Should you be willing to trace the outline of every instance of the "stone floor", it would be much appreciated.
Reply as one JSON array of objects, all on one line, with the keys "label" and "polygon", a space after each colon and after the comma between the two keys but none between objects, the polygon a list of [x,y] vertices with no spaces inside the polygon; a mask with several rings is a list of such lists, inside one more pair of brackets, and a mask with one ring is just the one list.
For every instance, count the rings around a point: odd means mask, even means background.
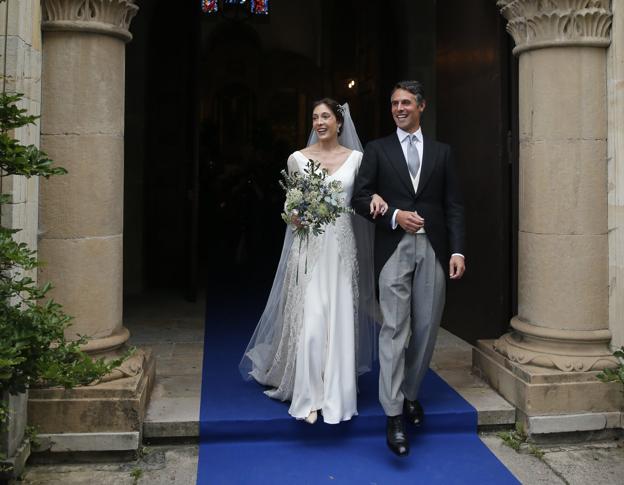
[{"label": "stone floor", "polygon": [[[144,429],[145,441],[157,439],[159,443],[173,443],[175,439],[197,439],[198,432],[203,336],[204,302],[188,303],[165,293],[130,300],[126,302],[125,322],[132,333],[132,343],[138,346],[151,348],[157,357],[157,376]],[[524,445],[520,453],[506,446],[497,434],[491,431],[492,426],[510,426],[515,417],[515,409],[471,372],[471,346],[446,331],[441,331],[432,362],[432,368],[478,410],[481,439],[521,482],[527,484],[588,484],[595,485],[624,483],[624,449],[621,442],[616,441],[568,446],[552,446],[540,449],[544,456]],[[40,465],[29,465],[21,483],[35,485],[52,484],[75,485],[81,484],[102,485],[148,484],[153,485],[194,484],[197,467],[198,445],[161,444],[143,449],[141,458],[132,462],[116,463]]]},{"label": "stone floor", "polygon": [[203,353],[205,301],[202,297],[196,303],[189,303],[181,298],[173,298],[166,294],[157,294],[147,297],[133,298],[125,302],[124,322],[131,332],[131,343],[142,348],[151,348],[156,358],[157,369],[155,382],[144,427],[144,438],[178,438],[199,436],[199,416],[202,362]]},{"label": "stone floor", "polygon": [[198,457],[198,445],[177,445],[175,446],[163,446],[147,447],[142,458],[136,461],[119,463],[67,464],[29,466],[24,475],[23,480],[12,485],[162,485],[193,485],[196,481]]}]

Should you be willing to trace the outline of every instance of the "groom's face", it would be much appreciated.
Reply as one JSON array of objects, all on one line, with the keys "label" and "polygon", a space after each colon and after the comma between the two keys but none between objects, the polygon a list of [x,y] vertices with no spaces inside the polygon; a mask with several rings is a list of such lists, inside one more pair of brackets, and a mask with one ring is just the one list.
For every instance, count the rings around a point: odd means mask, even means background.
[{"label": "groom's face", "polygon": [[416,96],[407,90],[401,89],[396,89],[391,97],[391,109],[393,118],[395,122],[396,126],[409,133],[415,132],[419,128],[421,116],[425,108],[425,100],[421,101],[421,104],[417,103]]}]

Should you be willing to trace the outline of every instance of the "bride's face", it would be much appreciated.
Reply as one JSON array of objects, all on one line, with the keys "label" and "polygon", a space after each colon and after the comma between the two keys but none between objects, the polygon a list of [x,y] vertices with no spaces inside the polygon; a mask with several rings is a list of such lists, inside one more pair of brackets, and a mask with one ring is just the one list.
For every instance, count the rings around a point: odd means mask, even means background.
[{"label": "bride's face", "polygon": [[313,123],[313,128],[317,135],[319,141],[326,141],[337,137],[339,126],[337,119],[330,108],[324,104],[319,104],[313,111],[312,119]]}]

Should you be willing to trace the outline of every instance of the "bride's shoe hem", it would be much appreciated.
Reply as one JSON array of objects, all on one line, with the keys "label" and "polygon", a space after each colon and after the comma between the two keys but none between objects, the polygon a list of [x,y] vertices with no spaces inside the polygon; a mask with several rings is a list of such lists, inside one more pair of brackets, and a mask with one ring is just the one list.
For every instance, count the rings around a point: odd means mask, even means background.
[{"label": "bride's shoe hem", "polygon": [[318,416],[318,412],[315,410],[314,410],[310,412],[306,418],[304,418],[304,421],[309,424],[315,424],[317,420]]},{"label": "bride's shoe hem", "polygon": [[292,417],[299,421],[304,421],[309,424],[314,424],[318,419],[318,415],[322,413],[320,409],[316,410],[314,410],[310,411],[308,415],[306,416],[295,415],[291,414]]},{"label": "bride's shoe hem", "polygon": [[352,420],[353,417],[358,416],[357,412],[353,413],[353,414],[342,417],[337,420],[333,420],[325,419],[325,416],[323,416],[323,420],[325,424],[334,425],[339,424],[343,422],[347,422]]},{"label": "bride's shoe hem", "polygon": [[[314,424],[318,419],[319,415],[323,417],[323,421],[325,424],[334,425],[339,424],[343,422],[351,421],[353,417],[358,416],[358,412],[356,411],[352,414],[341,417],[337,419],[327,419],[321,408],[315,411],[311,411],[307,416],[296,416],[291,414],[292,417],[299,421],[304,421],[309,424]],[[311,423],[308,419],[312,413],[316,414],[315,418]]]}]

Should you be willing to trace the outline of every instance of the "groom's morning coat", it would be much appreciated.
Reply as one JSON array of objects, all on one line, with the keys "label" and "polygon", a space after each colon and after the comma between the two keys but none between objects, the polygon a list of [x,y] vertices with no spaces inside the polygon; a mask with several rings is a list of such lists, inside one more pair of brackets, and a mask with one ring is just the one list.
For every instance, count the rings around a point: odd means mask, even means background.
[{"label": "groom's morning coat", "polygon": [[451,254],[456,253],[465,254],[464,242],[465,236],[464,208],[449,146],[423,136],[423,157],[418,188],[415,192],[402,149],[397,134],[393,133],[389,136],[375,140],[367,144],[355,183],[352,204],[357,213],[371,220],[369,207],[372,194],[377,193],[387,202],[389,207],[384,216],[378,216],[375,220],[375,271],[377,280],[385,263],[393,253],[404,234],[404,230],[399,226],[393,230],[391,220],[395,209],[415,211],[425,220],[424,229],[437,257],[447,274]]}]

